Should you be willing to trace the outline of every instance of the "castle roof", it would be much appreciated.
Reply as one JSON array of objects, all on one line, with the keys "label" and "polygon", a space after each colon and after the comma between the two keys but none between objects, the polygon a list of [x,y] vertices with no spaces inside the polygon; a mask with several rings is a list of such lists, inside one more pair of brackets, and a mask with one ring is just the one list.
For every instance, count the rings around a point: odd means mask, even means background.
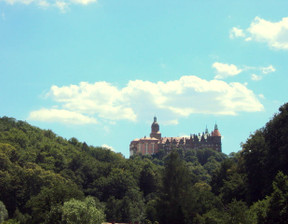
[{"label": "castle roof", "polygon": [[170,142],[174,142],[172,141],[179,143],[182,139],[184,142],[186,138],[184,137],[162,137],[161,139],[161,143],[163,143],[163,144],[167,142],[167,140]]},{"label": "castle roof", "polygon": [[216,124],[215,123],[214,130],[212,133],[212,136],[217,136],[221,137],[221,135],[218,129],[218,125]]},{"label": "castle roof", "polygon": [[144,137],[139,139],[134,139],[132,142],[149,141],[160,141],[156,138],[152,137],[145,137],[147,136]]},{"label": "castle roof", "polygon": [[221,135],[218,129],[217,129],[212,132],[212,136],[217,136],[221,137]]}]

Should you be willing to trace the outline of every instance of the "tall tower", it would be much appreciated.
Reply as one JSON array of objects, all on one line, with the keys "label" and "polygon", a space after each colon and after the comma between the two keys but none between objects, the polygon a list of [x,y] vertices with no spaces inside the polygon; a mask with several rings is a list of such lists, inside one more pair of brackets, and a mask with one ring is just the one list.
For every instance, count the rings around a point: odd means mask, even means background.
[{"label": "tall tower", "polygon": [[155,115],[154,120],[154,121],[151,126],[151,131],[150,135],[151,139],[153,137],[160,140],[161,138],[161,134],[159,130],[159,125],[157,121],[157,117]]},{"label": "tall tower", "polygon": [[215,123],[214,130],[212,133],[212,137],[214,145],[214,149],[219,152],[222,152],[221,136],[221,135],[218,129],[218,125],[216,124]]}]

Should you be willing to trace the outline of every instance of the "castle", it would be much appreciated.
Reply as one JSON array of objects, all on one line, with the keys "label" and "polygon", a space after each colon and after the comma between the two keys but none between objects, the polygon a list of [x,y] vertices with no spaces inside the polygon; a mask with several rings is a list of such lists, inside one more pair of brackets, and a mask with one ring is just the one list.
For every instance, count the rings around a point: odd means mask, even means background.
[{"label": "castle", "polygon": [[134,139],[130,144],[130,156],[137,154],[146,155],[151,155],[157,153],[160,149],[164,149],[167,153],[168,152],[175,148],[182,149],[197,149],[208,148],[213,149],[219,152],[223,151],[222,150],[221,143],[221,136],[216,123],[214,129],[210,134],[206,126],[206,131],[201,134],[196,135],[194,134],[189,137],[161,137],[160,128],[156,117],[154,117],[154,120],[151,126],[151,130],[150,137],[145,137],[138,139]]}]

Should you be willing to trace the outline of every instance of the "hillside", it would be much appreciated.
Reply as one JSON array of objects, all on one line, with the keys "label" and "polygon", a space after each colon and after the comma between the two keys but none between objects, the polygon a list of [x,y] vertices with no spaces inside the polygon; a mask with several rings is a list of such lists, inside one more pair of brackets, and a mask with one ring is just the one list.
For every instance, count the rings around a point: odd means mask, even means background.
[{"label": "hillside", "polygon": [[287,165],[288,151],[288,103],[279,108],[279,113],[262,128],[256,131],[243,145],[243,150],[228,156],[210,149],[182,151],[178,149],[167,155],[161,152],[153,156],[135,156],[127,160],[120,154],[98,147],[89,146],[85,143],[79,142],[75,137],[67,140],[57,135],[50,130],[43,130],[32,126],[25,122],[6,117],[0,118],[0,202],[0,222],[8,219],[5,223],[87,223],[100,223],[104,221],[156,223],[241,223],[285,223],[288,213],[287,201],[288,191]]}]

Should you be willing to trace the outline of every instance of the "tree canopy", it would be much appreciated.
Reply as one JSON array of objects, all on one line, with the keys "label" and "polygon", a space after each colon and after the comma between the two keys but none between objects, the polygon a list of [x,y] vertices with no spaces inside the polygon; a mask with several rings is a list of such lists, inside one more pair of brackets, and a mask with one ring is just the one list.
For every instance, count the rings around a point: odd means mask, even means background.
[{"label": "tree canopy", "polygon": [[136,155],[128,159],[124,158],[121,154],[99,147],[90,146],[85,143],[80,142],[74,137],[68,140],[58,136],[50,130],[44,130],[32,126],[25,122],[6,117],[0,118],[0,223],[22,223],[26,224],[51,223],[100,223],[104,221],[154,223],[200,223],[285,223],[288,218],[287,200],[288,196],[288,103],[280,108],[278,113],[263,127],[253,133],[242,146],[242,151],[228,155],[209,149],[199,149],[173,150],[168,154],[163,151],[151,156]]}]

